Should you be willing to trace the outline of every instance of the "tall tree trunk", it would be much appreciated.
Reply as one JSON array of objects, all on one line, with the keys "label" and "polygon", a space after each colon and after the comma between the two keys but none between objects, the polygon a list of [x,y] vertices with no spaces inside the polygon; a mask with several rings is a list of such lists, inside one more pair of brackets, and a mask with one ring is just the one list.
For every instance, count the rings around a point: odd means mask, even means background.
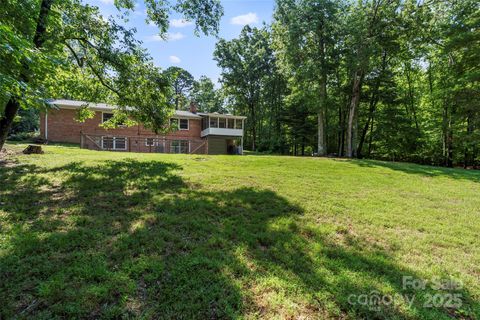
[{"label": "tall tree trunk", "polygon": [[373,116],[372,118],[370,128],[369,140],[368,147],[368,156],[370,159],[372,150],[373,144],[373,131],[375,118]]},{"label": "tall tree trunk", "polygon": [[447,156],[446,162],[446,166],[449,167],[453,167],[453,151],[454,147],[453,136],[453,131],[454,119],[453,121],[454,113],[454,108],[453,105],[450,109],[450,112],[448,116],[447,130],[446,143],[447,152],[446,156]]},{"label": "tall tree trunk", "polygon": [[355,72],[353,81],[352,94],[349,106],[347,128],[347,152],[346,156],[350,158],[355,157],[356,133],[357,126],[356,119],[357,111],[360,100],[361,88],[363,80],[363,70],[359,69]]},{"label": "tall tree trunk", "polygon": [[343,113],[342,109],[341,104],[339,104],[338,111],[338,118],[339,116],[338,123],[338,156],[343,156],[344,144],[344,128]]},{"label": "tall tree trunk", "polygon": [[301,151],[301,155],[304,156],[305,156],[305,135],[302,139]]},{"label": "tall tree trunk", "polygon": [[[344,108],[341,107],[346,104],[346,99],[344,102],[342,99],[342,102],[338,104],[338,119],[337,136],[338,134],[337,141],[337,153],[339,157],[343,157],[344,147],[344,136],[345,132],[344,121]],[[342,90],[340,76],[338,68],[337,67],[336,74],[337,92],[341,94]]]},{"label": "tall tree trunk", "polygon": [[250,107],[251,116],[252,130],[252,151],[255,151],[256,149],[256,137],[257,133],[256,126],[256,117],[255,108],[253,104],[251,104]]},{"label": "tall tree trunk", "polygon": [[442,161],[443,165],[447,166],[447,155],[448,135],[448,104],[445,97],[444,97],[443,101],[444,107],[443,105],[442,122],[442,154],[443,158]]},{"label": "tall tree trunk", "polygon": [[0,119],[0,150],[2,149],[6,140],[7,136],[20,105],[19,101],[17,100],[15,96],[12,96],[7,103],[5,107],[4,113],[2,117]]},{"label": "tall tree trunk", "polygon": [[[2,149],[6,140],[9,131],[20,106],[20,100],[19,96],[12,95],[5,106],[3,115],[0,119],[0,150]],[[47,25],[47,19],[50,12],[53,0],[42,0],[36,26],[35,34],[33,38],[33,43],[36,49],[41,48],[45,40],[45,36]],[[29,83],[29,65],[25,60],[22,64],[23,69],[20,75],[20,80],[25,83]]]},{"label": "tall tree trunk", "polygon": [[473,166],[474,164],[474,150],[470,147],[474,147],[470,141],[471,141],[474,130],[473,119],[473,112],[468,110],[467,115],[467,139],[464,151],[464,168],[466,168],[471,165]]},{"label": "tall tree trunk", "polygon": [[318,129],[318,156],[322,156],[326,155],[325,140],[324,115],[324,110],[319,110],[319,111],[317,115],[318,119],[318,125],[317,123]]},{"label": "tall tree trunk", "polygon": [[363,145],[365,141],[366,135],[370,126],[370,121],[373,121],[374,114],[376,109],[376,106],[378,102],[378,96],[376,92],[375,91],[372,95],[370,102],[368,119],[366,121],[360,136],[360,139],[357,150],[357,157],[360,158],[362,157],[362,153]]},{"label": "tall tree trunk", "polygon": [[453,167],[453,131],[451,127],[452,123],[450,118],[449,125],[447,139],[447,157],[446,166],[449,167]]},{"label": "tall tree trunk", "polygon": [[412,85],[412,81],[410,73],[410,65],[405,65],[406,74],[408,86],[408,93],[410,105],[410,110],[412,113],[413,118],[417,132],[420,132],[417,116],[415,104],[415,99]]},{"label": "tall tree trunk", "polygon": [[317,116],[318,116],[318,153],[317,151],[318,156],[324,156],[327,154],[326,141],[326,112],[327,90],[327,78],[326,61],[325,42],[322,30],[320,32],[320,56],[321,66],[319,84],[320,88],[319,93],[319,108]]},{"label": "tall tree trunk", "polygon": [[362,157],[362,151],[365,140],[366,135],[368,131],[370,123],[373,119],[377,104],[379,100],[379,90],[381,82],[381,79],[386,69],[387,65],[386,56],[387,58],[387,51],[383,50],[382,58],[381,69],[375,82],[369,106],[369,113],[368,118],[365,124],[361,134],[360,139],[357,150],[357,157],[360,158]]}]

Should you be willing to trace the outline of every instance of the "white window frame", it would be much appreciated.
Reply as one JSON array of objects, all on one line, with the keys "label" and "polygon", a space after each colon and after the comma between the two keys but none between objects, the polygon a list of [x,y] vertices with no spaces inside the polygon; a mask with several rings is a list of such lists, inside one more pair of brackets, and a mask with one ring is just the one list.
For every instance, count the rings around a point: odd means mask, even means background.
[{"label": "white window frame", "polygon": [[102,119],[101,123],[107,122],[104,120],[104,115],[107,114],[111,114],[113,118],[114,114],[113,112],[102,112],[102,117],[101,121]]},{"label": "white window frame", "polygon": [[[158,142],[156,138],[145,138],[145,146],[149,147],[153,147],[158,145]],[[152,144],[148,144],[148,139],[152,139]]]},{"label": "white window frame", "polygon": [[[106,136],[102,136],[102,140],[101,141],[102,145],[102,149],[113,150],[123,150],[123,151],[127,150],[128,146],[128,139],[125,137]],[[104,139],[107,138],[111,138],[112,140],[112,148],[105,148],[104,143]],[[125,147],[123,148],[117,148],[117,144],[116,141],[117,139],[121,139],[125,141]]]},{"label": "white window frame", "polygon": [[[178,118],[178,122],[179,130],[184,131],[188,131],[189,129],[189,119],[185,118]],[[182,120],[186,120],[187,122],[187,127],[186,129],[182,129],[181,126],[181,122]]]},{"label": "white window frame", "polygon": [[[170,125],[172,125],[172,120],[176,120],[178,124],[178,129],[176,130],[184,131],[188,131],[189,129],[189,119],[187,118],[172,117],[171,119],[170,117]],[[182,128],[181,128],[180,124],[181,120],[186,120],[187,122],[187,127],[186,129]]]}]

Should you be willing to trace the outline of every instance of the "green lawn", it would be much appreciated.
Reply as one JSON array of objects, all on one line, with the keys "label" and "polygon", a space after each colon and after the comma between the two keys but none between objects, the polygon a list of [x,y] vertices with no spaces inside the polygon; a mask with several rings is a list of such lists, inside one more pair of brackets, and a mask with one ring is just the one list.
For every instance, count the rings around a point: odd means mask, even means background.
[{"label": "green lawn", "polygon": [[[44,155],[11,154],[0,166],[0,318],[175,318],[192,319],[246,318],[305,319],[346,318],[476,319],[480,314],[480,172],[383,162],[271,156],[216,156],[148,154],[97,152],[65,146],[46,146]],[[431,284],[436,279],[454,279],[462,287],[437,290]],[[425,288],[403,287],[402,277],[427,281]],[[384,297],[383,303],[364,303],[363,298],[371,300],[372,296]],[[8,144],[8,150],[19,151],[25,146]],[[449,305],[452,299],[460,299],[461,304]]]}]

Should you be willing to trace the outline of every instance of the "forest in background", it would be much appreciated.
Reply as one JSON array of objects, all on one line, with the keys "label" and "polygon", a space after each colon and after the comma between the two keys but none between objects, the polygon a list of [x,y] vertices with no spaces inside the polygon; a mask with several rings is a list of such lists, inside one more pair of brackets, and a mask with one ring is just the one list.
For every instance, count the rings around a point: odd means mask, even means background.
[{"label": "forest in background", "polygon": [[[246,25],[237,39],[228,40],[219,39],[213,56],[221,70],[220,84],[216,87],[211,79],[203,76],[196,80],[187,70],[177,67],[141,73],[150,86],[159,86],[161,92],[137,97],[144,100],[141,111],[134,114],[140,121],[155,113],[148,109],[148,102],[162,100],[162,105],[185,110],[193,100],[203,112],[228,112],[247,116],[244,147],[253,151],[278,154],[332,156],[405,161],[434,165],[474,167],[480,165],[480,4],[474,0],[449,1],[388,0],[340,1],[318,0],[277,0],[272,24],[257,28]],[[52,96],[79,100],[117,102],[122,95],[112,89],[117,85],[134,95],[134,89],[122,77],[112,80],[112,85],[98,80],[75,53],[75,46],[67,51],[67,58],[78,63],[56,71],[56,77],[43,77],[43,85]],[[35,119],[28,109],[20,112],[24,119]],[[18,116],[12,131],[20,129],[22,122]],[[137,100],[123,95],[124,104]],[[159,117],[152,127],[164,120]],[[125,63],[125,70],[132,66]],[[119,97],[112,99],[112,92]]]},{"label": "forest in background", "polygon": [[259,29],[246,26],[238,39],[218,42],[214,56],[222,70],[222,90],[229,100],[229,106],[237,112],[248,116],[246,143],[249,148],[260,151],[300,155],[331,155],[362,158],[370,158],[450,166],[456,165],[473,166],[479,164],[480,133],[480,7],[479,1],[313,1],[277,1],[273,24]]}]

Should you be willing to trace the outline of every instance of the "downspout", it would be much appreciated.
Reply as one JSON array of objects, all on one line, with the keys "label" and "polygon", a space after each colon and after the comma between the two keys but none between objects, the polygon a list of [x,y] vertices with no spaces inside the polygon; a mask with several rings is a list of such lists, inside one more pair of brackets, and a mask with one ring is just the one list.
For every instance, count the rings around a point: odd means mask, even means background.
[{"label": "downspout", "polygon": [[244,119],[242,119],[242,130],[241,145],[241,153],[239,154],[243,155],[243,149],[244,145],[243,147],[244,137]]},{"label": "downspout", "polygon": [[48,140],[48,113],[46,110],[45,115],[45,140]]}]

